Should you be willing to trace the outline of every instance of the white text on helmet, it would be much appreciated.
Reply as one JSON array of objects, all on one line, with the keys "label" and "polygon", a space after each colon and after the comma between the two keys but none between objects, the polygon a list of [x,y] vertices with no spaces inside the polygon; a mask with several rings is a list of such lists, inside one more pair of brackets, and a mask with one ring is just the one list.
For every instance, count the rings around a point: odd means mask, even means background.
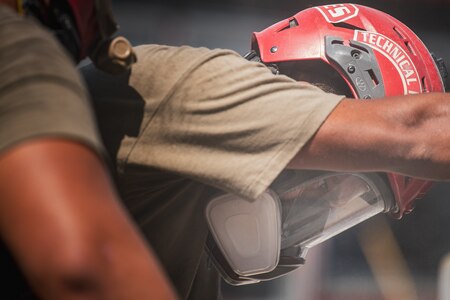
[{"label": "white text on helmet", "polygon": [[397,43],[385,36],[379,33],[355,30],[354,40],[367,44],[387,58],[394,66],[398,72],[402,80],[404,90],[404,94],[418,94],[421,90],[421,82],[417,71],[411,59],[406,51],[400,47]]}]

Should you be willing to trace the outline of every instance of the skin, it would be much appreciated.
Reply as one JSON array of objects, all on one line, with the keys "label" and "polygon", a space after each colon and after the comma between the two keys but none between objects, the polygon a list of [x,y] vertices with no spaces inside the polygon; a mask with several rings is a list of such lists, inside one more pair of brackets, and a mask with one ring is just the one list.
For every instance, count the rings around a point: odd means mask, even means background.
[{"label": "skin", "polygon": [[0,156],[0,230],[1,236],[14,254],[35,292],[43,299],[176,299],[175,295],[156,260],[118,202],[118,198],[110,179],[100,159],[87,147],[73,142],[55,139],[37,139],[20,144]]},{"label": "skin", "polygon": [[[62,140],[37,139],[16,146],[0,156],[0,234],[13,252],[35,291],[44,299],[174,299],[175,295],[154,257],[147,247],[122,209],[117,203],[118,199],[107,173],[99,158],[89,149],[76,143]],[[446,94],[424,94],[369,101],[358,101],[346,99],[339,104],[316,134],[289,164],[290,168],[348,171],[388,171],[437,180],[450,179],[450,134],[444,129],[449,128],[450,95]]]},{"label": "skin", "polygon": [[344,99],[329,116],[315,135],[290,163],[288,168],[344,171],[388,171],[420,178],[435,180],[450,180],[450,132],[446,129],[450,128],[450,94],[444,93],[429,93],[425,94],[393,97],[368,101],[360,101],[352,99]]},{"label": "skin", "polygon": [[[142,299],[177,299],[176,294],[161,268],[149,245],[146,244],[126,212],[119,203],[119,199],[103,161],[92,149],[71,140],[43,138],[35,138],[19,143],[0,153],[0,236],[15,258],[29,283],[41,300],[119,300]],[[2,0],[0,3],[16,9],[16,1]]]},{"label": "skin", "polygon": [[1,2],[0,0],[0,4],[1,4],[5,5],[9,7],[15,11],[17,11],[17,1],[15,0],[2,0]]}]

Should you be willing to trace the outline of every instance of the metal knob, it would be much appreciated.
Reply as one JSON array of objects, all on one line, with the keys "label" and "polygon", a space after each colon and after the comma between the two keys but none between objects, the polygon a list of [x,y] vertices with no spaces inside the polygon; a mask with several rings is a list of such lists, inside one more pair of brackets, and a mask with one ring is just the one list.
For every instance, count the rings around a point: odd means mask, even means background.
[{"label": "metal knob", "polygon": [[95,53],[91,58],[96,67],[106,72],[113,74],[118,74],[128,70],[132,67],[130,66],[137,61],[136,55],[133,50],[131,43],[125,38],[121,36],[119,36],[109,40],[105,41]]}]

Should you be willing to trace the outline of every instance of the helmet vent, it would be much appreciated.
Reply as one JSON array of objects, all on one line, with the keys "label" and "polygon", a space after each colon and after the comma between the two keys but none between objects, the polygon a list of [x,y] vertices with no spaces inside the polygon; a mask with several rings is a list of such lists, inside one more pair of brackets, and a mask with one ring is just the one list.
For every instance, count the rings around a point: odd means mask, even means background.
[{"label": "helmet vent", "polygon": [[409,42],[408,41],[404,41],[404,43],[406,47],[409,51],[409,52],[415,56],[416,56],[416,54],[414,50],[411,46]]},{"label": "helmet vent", "polygon": [[294,18],[295,19],[291,19],[289,22],[289,27],[291,28],[295,27],[299,25],[296,19]]},{"label": "helmet vent", "polygon": [[400,38],[401,39],[405,39],[405,37],[401,34],[400,30],[396,27],[393,27],[394,32],[396,32],[396,33]]},{"label": "helmet vent", "polygon": [[424,93],[428,92],[429,89],[428,88],[425,78],[425,77],[424,75],[421,79],[422,88],[422,92]]},{"label": "helmet vent", "polygon": [[298,21],[294,18],[293,18],[289,20],[289,24],[288,25],[284,27],[277,31],[279,32],[289,29],[299,26]]},{"label": "helmet vent", "polygon": [[353,25],[348,23],[342,22],[338,23],[334,23],[332,24],[336,27],[339,27],[348,29],[352,30],[367,31],[366,29]]},{"label": "helmet vent", "polygon": [[378,85],[380,82],[376,75],[375,76],[375,72],[371,69],[370,69],[367,71],[369,75],[372,80],[374,86],[378,86]]},{"label": "helmet vent", "polygon": [[405,37],[405,34],[402,34],[402,30],[397,27],[394,26],[393,29],[394,31],[399,37],[403,42],[405,45],[405,46],[412,55],[416,56],[416,53],[410,43],[407,37]]}]

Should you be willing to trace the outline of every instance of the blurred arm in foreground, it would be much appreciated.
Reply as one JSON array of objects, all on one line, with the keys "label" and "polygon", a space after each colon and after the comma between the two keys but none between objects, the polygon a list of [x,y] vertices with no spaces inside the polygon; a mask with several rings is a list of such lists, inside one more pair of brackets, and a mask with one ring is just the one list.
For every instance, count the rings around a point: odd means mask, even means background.
[{"label": "blurred arm in foreground", "polygon": [[2,42],[0,49],[0,105],[2,113],[0,120],[0,232],[3,241],[16,260],[33,290],[42,299],[174,299],[175,295],[152,253],[119,203],[118,197],[103,159],[104,151],[97,133],[87,94],[76,70],[69,57],[52,37],[36,23],[18,16],[0,4],[0,38]]}]

